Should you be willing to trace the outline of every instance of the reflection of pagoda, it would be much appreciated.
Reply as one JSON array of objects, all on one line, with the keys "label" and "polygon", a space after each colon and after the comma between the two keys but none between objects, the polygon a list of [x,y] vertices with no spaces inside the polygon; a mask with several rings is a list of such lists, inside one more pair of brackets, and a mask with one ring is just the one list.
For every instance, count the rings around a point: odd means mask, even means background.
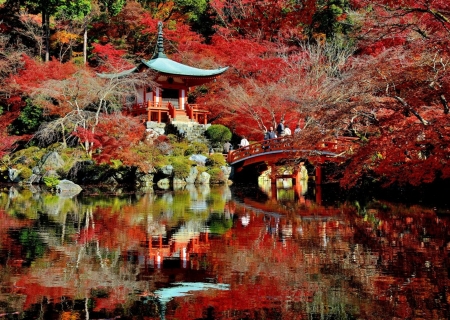
[{"label": "reflection of pagoda", "polygon": [[159,86],[156,88],[146,87],[138,88],[136,96],[127,99],[126,108],[134,115],[138,115],[147,114],[147,121],[165,122],[176,121],[188,122],[192,121],[207,124],[207,111],[199,109],[197,105],[193,104],[188,104],[187,97],[190,88],[204,84],[213,80],[227,70],[228,67],[221,68],[213,70],[201,69],[185,65],[174,61],[170,59],[164,54],[163,41],[162,22],[158,23],[158,39],[154,54],[149,61],[142,60],[139,65],[129,70],[124,71],[119,74],[100,74],[99,76],[105,78],[111,78],[119,76],[126,76],[136,71],[139,72],[145,69],[150,69],[156,73],[155,81]]},{"label": "reflection of pagoda", "polygon": [[205,254],[210,250],[209,231],[206,227],[201,231],[188,230],[183,228],[168,238],[167,235],[160,234],[157,236],[152,236],[149,242],[148,255],[149,258],[154,267],[162,267],[165,262],[168,263],[172,262],[179,267],[187,268],[187,262],[190,262],[191,267],[197,268],[195,260],[191,261],[191,258],[199,255]]}]

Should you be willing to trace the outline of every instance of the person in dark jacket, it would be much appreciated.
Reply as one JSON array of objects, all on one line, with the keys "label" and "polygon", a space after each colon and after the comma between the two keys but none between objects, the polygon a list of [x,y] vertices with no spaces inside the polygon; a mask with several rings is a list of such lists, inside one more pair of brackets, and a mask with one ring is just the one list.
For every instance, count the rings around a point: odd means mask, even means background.
[{"label": "person in dark jacket", "polygon": [[285,130],[284,119],[281,119],[279,124],[277,126],[277,136],[280,137],[284,136],[285,134]]}]

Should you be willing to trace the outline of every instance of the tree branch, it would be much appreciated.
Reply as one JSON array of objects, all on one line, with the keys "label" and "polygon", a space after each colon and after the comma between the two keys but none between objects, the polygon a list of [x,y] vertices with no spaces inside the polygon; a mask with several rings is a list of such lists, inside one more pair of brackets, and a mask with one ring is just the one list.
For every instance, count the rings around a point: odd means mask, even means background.
[{"label": "tree branch", "polygon": [[440,99],[443,105],[444,110],[444,114],[448,114],[449,112],[449,107],[446,99],[444,95],[442,94],[440,97]]},{"label": "tree branch", "polygon": [[429,124],[429,122],[421,117],[419,113],[415,110],[410,107],[401,97],[395,96],[395,99],[401,103],[405,110],[414,114],[421,122],[425,126]]}]

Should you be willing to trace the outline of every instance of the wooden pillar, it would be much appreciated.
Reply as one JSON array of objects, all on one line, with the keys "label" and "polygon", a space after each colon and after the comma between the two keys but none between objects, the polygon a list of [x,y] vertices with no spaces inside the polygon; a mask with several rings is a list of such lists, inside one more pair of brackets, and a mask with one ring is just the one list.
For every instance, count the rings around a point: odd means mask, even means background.
[{"label": "wooden pillar", "polygon": [[301,171],[296,168],[297,169],[294,169],[292,176],[292,182],[294,186],[297,185],[301,184],[300,183],[301,176],[300,172]]},{"label": "wooden pillar", "polygon": [[276,167],[274,163],[272,163],[270,164],[271,170],[270,178],[271,180],[271,184],[275,184],[276,186],[276,179],[277,181],[276,176]]},{"label": "wooden pillar", "polygon": [[178,102],[179,108],[180,110],[184,110],[183,92],[183,90],[182,89],[178,89]]},{"label": "wooden pillar", "polygon": [[148,242],[149,249],[148,250],[148,255],[150,259],[152,255],[152,237],[150,234],[150,238]]},{"label": "wooden pillar", "polygon": [[316,185],[318,185],[322,184],[322,168],[320,164],[318,164],[317,166],[316,164],[315,173],[315,181]]},{"label": "wooden pillar", "polygon": [[271,200],[277,201],[277,188],[276,183],[272,183],[271,186]]},{"label": "wooden pillar", "polygon": [[147,105],[148,109],[148,122],[152,121],[151,120],[151,106],[152,104],[150,100],[147,102],[148,107]]},{"label": "wooden pillar", "polygon": [[321,205],[322,205],[322,194],[321,185],[316,185],[315,188],[316,204]]}]

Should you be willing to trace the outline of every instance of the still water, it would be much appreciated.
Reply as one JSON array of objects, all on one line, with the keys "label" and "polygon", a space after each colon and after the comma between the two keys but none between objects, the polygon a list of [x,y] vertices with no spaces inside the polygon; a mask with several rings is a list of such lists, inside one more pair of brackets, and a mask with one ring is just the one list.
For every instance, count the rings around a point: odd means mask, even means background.
[{"label": "still water", "polygon": [[262,185],[256,186],[187,187],[181,190],[107,194],[86,191],[73,198],[66,198],[39,190],[3,188],[0,192],[0,319],[10,319],[448,319],[450,312],[449,252],[450,248],[450,215],[446,210],[374,200],[368,201],[345,201],[322,190],[302,185],[295,187]]}]

